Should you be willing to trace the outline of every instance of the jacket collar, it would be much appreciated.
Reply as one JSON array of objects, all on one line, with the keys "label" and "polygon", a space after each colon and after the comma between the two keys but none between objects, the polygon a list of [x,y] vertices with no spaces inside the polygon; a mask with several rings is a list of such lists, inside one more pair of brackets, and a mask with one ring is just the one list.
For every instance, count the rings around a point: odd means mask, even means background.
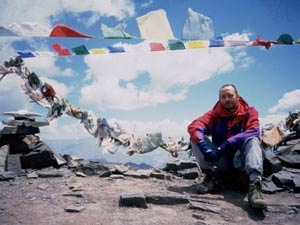
[{"label": "jacket collar", "polygon": [[249,108],[249,106],[247,102],[241,97],[238,97],[238,107],[236,111],[232,113],[227,111],[221,104],[220,101],[217,102],[213,109],[213,114],[216,116],[228,117],[229,116],[240,116],[244,115],[248,112]]}]

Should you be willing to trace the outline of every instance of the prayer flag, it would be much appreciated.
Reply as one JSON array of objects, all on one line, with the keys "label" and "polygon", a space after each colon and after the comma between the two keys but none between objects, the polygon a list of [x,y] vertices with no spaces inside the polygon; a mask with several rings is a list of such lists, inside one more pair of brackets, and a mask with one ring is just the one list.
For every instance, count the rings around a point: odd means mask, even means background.
[{"label": "prayer flag", "polygon": [[150,46],[151,51],[161,51],[165,50],[165,46],[164,48],[163,44],[159,43],[151,43],[149,44]]},{"label": "prayer flag", "polygon": [[278,37],[277,42],[279,44],[288,44],[292,45],[294,40],[293,39],[291,35],[287,34],[282,34]]},{"label": "prayer flag", "polygon": [[35,55],[31,52],[18,52],[20,51],[16,52],[19,54],[21,58],[26,58],[35,57]]},{"label": "prayer flag", "polygon": [[90,49],[90,52],[93,54],[106,54],[106,50],[103,48],[92,48],[94,49]]},{"label": "prayer flag", "polygon": [[108,46],[109,52],[110,53],[114,53],[125,52],[124,48],[122,47],[116,47]]},{"label": "prayer flag", "polygon": [[133,38],[132,36],[124,31],[126,27],[126,24],[122,23],[113,28],[111,28],[105,25],[106,24],[101,24],[101,28],[103,35],[104,38],[120,38],[129,39]]},{"label": "prayer flag", "polygon": [[205,44],[204,41],[200,40],[196,41],[189,41],[188,44],[189,48],[205,48]]},{"label": "prayer flag", "polygon": [[136,18],[140,32],[141,36],[143,39],[162,40],[167,40],[174,39],[174,36],[169,23],[168,19],[164,10],[160,9],[161,10],[152,11],[140,17]]},{"label": "prayer flag", "polygon": [[199,13],[195,12],[190,8],[188,8],[187,14],[183,28],[182,39],[189,40],[209,40],[213,38],[214,36],[214,29],[212,20],[208,17]]},{"label": "prayer flag", "polygon": [[89,54],[89,52],[86,48],[85,45],[80,45],[82,46],[75,47],[71,49],[74,54],[78,55],[82,55]]},{"label": "prayer flag", "polygon": [[57,24],[52,30],[50,34],[51,37],[70,37],[87,38],[93,38],[93,36],[88,35],[81,33],[78,31],[63,24]]},{"label": "prayer flag", "polygon": [[209,47],[224,47],[224,41],[222,37],[217,37],[216,39],[210,40],[210,44]]},{"label": "prayer flag", "polygon": [[52,45],[53,49],[57,52],[59,56],[66,56],[71,55],[70,51],[66,48],[61,47],[60,45],[56,43],[57,44],[54,44]]},{"label": "prayer flag", "polygon": [[248,45],[250,42],[247,34],[241,34],[243,35],[236,34],[232,34],[234,35],[230,35],[223,38],[224,42],[224,46],[227,47],[244,46]]},{"label": "prayer flag", "polygon": [[184,44],[182,42],[176,41],[178,42],[169,42],[168,45],[170,50],[184,50],[185,48]]}]

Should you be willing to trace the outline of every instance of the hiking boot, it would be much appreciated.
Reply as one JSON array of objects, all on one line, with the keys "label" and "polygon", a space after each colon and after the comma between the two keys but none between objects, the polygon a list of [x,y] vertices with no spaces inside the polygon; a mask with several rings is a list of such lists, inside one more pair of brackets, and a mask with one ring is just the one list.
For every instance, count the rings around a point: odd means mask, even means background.
[{"label": "hiking boot", "polygon": [[210,172],[206,172],[205,175],[206,175],[204,181],[196,186],[196,189],[197,193],[202,194],[215,193],[219,191],[220,189],[220,182],[217,177],[215,173]]},{"label": "hiking boot", "polygon": [[267,205],[263,198],[262,192],[261,189],[261,180],[258,178],[253,181],[250,181],[249,188],[248,197],[248,201],[251,207],[257,209],[266,209],[267,207]]}]

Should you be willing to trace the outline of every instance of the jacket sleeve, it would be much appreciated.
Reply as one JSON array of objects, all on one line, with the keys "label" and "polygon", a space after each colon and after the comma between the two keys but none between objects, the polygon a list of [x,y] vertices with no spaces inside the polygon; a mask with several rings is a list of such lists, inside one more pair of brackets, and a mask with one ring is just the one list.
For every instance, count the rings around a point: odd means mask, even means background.
[{"label": "jacket sleeve", "polygon": [[207,133],[210,129],[213,123],[212,110],[210,110],[203,115],[199,117],[193,121],[191,123],[188,127],[188,131],[191,137],[191,141],[195,143],[197,143],[202,140],[204,140],[204,133]]},{"label": "jacket sleeve", "polygon": [[249,111],[249,115],[246,119],[245,127],[244,131],[233,136],[228,139],[228,140],[232,147],[236,149],[240,147],[247,139],[251,137],[255,137],[259,138],[260,136],[259,122],[258,117],[258,113],[255,108],[251,107]]}]

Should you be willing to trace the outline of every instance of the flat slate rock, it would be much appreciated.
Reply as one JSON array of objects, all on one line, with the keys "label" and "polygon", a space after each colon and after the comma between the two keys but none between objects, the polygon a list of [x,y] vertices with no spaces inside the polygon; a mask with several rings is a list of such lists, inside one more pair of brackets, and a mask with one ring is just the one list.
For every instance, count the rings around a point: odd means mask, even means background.
[{"label": "flat slate rock", "polygon": [[292,154],[294,155],[288,154],[290,155],[279,155],[278,157],[281,161],[284,166],[294,168],[299,168],[300,170],[300,154]]},{"label": "flat slate rock", "polygon": [[284,188],[280,187],[279,187],[271,181],[267,181],[269,182],[262,182],[262,192],[268,194],[272,194],[277,192],[284,191]]},{"label": "flat slate rock", "polygon": [[86,208],[82,206],[69,206],[64,209],[66,212],[78,213],[84,210]]},{"label": "flat slate rock", "polygon": [[41,117],[41,114],[33,112],[30,112],[26,110],[21,110],[17,111],[13,111],[7,112],[3,112],[3,115],[7,115],[17,117]]},{"label": "flat slate rock", "polygon": [[155,193],[153,194],[147,194],[146,197],[146,202],[149,203],[163,205],[172,205],[181,204],[185,204],[189,203],[189,200],[187,196],[179,194],[173,194],[159,193]]},{"label": "flat slate rock", "polygon": [[19,120],[5,120],[1,122],[4,124],[2,125],[15,126],[24,126],[28,127],[30,126],[35,127],[48,126],[50,123],[47,121],[35,121]]},{"label": "flat slate rock", "polygon": [[146,198],[144,194],[142,193],[135,193],[137,194],[132,194],[122,195],[120,196],[119,205],[120,206],[126,207],[130,207],[147,208],[148,207],[146,202]]}]

